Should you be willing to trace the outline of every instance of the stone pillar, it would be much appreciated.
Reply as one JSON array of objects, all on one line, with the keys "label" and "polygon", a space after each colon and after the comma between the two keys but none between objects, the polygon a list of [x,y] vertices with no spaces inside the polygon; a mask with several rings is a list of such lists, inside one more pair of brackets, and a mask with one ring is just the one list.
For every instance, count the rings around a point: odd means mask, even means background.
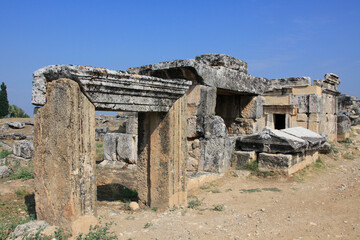
[{"label": "stone pillar", "polygon": [[151,207],[156,207],[163,209],[177,205],[186,204],[186,176],[185,169],[187,154],[186,131],[186,97],[184,96],[176,101],[168,113],[139,113],[139,133],[138,166],[137,170],[138,176],[138,191],[140,202]]},{"label": "stone pillar", "polygon": [[34,157],[36,214],[39,220],[44,220],[51,224],[70,229],[74,221],[90,216],[88,220],[95,218],[96,212],[95,144],[95,109],[93,105],[82,92],[79,87],[78,83],[69,79],[58,79],[47,84],[47,103],[37,113],[35,119],[34,146],[35,148]]}]

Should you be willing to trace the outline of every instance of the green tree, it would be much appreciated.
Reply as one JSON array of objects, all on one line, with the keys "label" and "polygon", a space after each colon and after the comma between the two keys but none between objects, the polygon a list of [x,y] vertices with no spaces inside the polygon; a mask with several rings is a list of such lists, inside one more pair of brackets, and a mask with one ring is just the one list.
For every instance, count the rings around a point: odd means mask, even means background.
[{"label": "green tree", "polygon": [[29,114],[28,116],[21,108],[16,106],[17,105],[10,105],[9,111],[11,119],[12,118],[29,118]]},{"label": "green tree", "polygon": [[0,118],[2,118],[8,115],[9,111],[9,104],[7,96],[6,86],[4,82],[3,81],[1,85],[0,96]]}]

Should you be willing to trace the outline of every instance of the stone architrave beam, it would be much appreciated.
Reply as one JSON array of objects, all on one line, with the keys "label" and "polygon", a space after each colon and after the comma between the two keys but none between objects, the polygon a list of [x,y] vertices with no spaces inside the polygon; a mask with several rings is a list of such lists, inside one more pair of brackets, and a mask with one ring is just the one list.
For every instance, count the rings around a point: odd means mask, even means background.
[{"label": "stone architrave beam", "polygon": [[192,82],[182,79],[163,79],[154,77],[125,73],[126,72],[76,65],[51,65],[38,70],[33,73],[32,103],[35,105],[44,105],[46,102],[46,83],[61,78],[67,78],[78,82],[83,92],[94,105],[96,110],[128,111],[139,112],[167,112],[175,101],[186,93]]}]

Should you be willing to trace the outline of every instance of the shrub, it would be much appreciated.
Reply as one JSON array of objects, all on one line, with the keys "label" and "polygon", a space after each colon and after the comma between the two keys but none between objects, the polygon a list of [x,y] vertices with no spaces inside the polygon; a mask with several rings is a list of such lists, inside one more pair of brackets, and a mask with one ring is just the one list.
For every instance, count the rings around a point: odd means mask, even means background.
[{"label": "shrub", "polygon": [[0,153],[0,159],[3,158],[7,157],[7,156],[12,154],[14,152],[6,150],[3,149]]},{"label": "shrub", "polygon": [[195,209],[201,205],[201,201],[198,199],[193,200],[189,201],[188,206],[190,208]]},{"label": "shrub", "polygon": [[217,204],[216,206],[215,204],[213,210],[216,211],[223,211],[225,209],[224,204]]},{"label": "shrub", "polygon": [[100,223],[94,226],[90,226],[89,233],[85,235],[83,234],[79,234],[76,239],[79,240],[113,240],[118,239],[118,238],[114,232],[110,232],[109,229],[113,222],[107,223],[103,226],[101,222]]},{"label": "shrub", "polygon": [[24,180],[33,179],[34,177],[32,170],[33,169],[25,168],[20,168],[20,170],[14,173],[10,176],[10,179],[20,179]]},{"label": "shrub", "polygon": [[29,118],[29,114],[28,116],[21,108],[16,106],[17,105],[10,105],[9,109],[9,113],[11,118]]}]

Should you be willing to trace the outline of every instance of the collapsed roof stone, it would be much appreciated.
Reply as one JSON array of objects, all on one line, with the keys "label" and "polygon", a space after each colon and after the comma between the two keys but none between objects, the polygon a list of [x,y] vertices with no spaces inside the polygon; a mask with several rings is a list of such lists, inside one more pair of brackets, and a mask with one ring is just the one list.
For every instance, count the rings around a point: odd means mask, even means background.
[{"label": "collapsed roof stone", "polygon": [[243,61],[224,54],[207,54],[198,56],[194,59],[176,60],[167,62],[163,62],[134,68],[129,68],[127,71],[128,73],[145,75],[169,79],[173,78],[178,79],[185,79],[193,81],[193,83],[197,83],[222,89],[234,91],[240,93],[244,93],[258,95],[263,93],[267,86],[267,79],[254,76],[247,74],[247,63]]}]

